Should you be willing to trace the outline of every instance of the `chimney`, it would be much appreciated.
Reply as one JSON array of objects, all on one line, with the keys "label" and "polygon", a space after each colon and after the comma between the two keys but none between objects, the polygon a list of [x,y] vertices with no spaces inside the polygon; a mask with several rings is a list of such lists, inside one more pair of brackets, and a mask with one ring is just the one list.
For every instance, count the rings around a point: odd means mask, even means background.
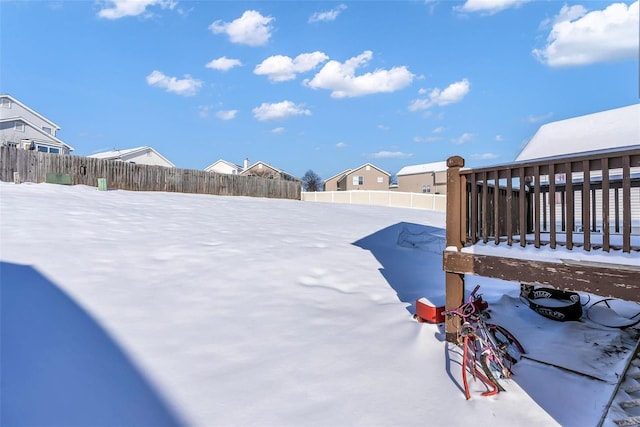
[{"label": "chimney", "polygon": [[249,167],[249,160],[250,159],[246,158],[245,157],[243,170],[247,170]]}]

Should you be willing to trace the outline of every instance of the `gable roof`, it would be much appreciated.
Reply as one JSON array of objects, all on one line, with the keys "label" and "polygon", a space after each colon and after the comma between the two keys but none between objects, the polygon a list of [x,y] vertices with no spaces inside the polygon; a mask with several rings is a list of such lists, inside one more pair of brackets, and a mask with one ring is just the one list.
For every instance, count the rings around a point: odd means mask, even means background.
[{"label": "gable roof", "polygon": [[516,161],[528,160],[560,156],[571,154],[595,151],[608,150],[640,144],[640,104],[628,106],[549,123],[542,126],[525,146],[517,157]]},{"label": "gable roof", "polygon": [[64,142],[55,136],[46,132],[42,129],[28,120],[22,117],[18,116],[8,117],[0,119],[0,123],[10,122],[21,121],[27,125],[34,130],[43,135],[43,139],[52,141],[61,145],[65,147],[70,151],[74,151],[74,148]]},{"label": "gable roof", "polygon": [[169,164],[175,167],[173,163],[160,154],[157,150],[149,146],[138,147],[129,149],[117,150],[113,150],[97,153],[87,156],[88,157],[109,160],[114,160],[119,159],[123,156],[134,154],[141,154],[149,150],[153,151],[158,156]]},{"label": "gable roof", "polygon": [[300,181],[300,179],[289,173],[285,171],[272,166],[263,161],[258,161],[256,162],[245,169],[240,173],[241,175],[248,171],[249,171],[256,166],[260,164],[269,168],[273,170],[282,175],[288,176],[297,181]]},{"label": "gable roof", "polygon": [[369,166],[376,169],[381,172],[389,176],[391,176],[391,174],[385,171],[370,163],[366,163],[356,168],[347,173],[350,174],[366,167],[367,166]]},{"label": "gable roof", "polygon": [[233,168],[235,168],[242,172],[243,168],[243,167],[239,165],[233,163],[222,159],[220,159],[206,167],[205,170],[211,169],[212,168],[218,164],[222,163],[227,165]]},{"label": "gable roof", "polygon": [[12,102],[17,104],[26,110],[30,112],[44,121],[45,121],[51,125],[57,130],[58,130],[62,129],[56,124],[49,119],[45,117],[39,113],[29,107],[12,96],[8,94],[0,94],[0,98],[7,98],[11,100]]},{"label": "gable roof", "polygon": [[332,176],[333,177],[328,178],[323,181],[325,183],[336,178],[344,176],[353,171],[353,169],[349,169],[351,168],[344,170],[341,172]]},{"label": "gable roof", "polygon": [[423,164],[414,165],[406,166],[402,168],[398,171],[396,175],[399,176],[418,174],[432,172],[447,171],[447,161],[441,161],[439,162],[435,162]]}]

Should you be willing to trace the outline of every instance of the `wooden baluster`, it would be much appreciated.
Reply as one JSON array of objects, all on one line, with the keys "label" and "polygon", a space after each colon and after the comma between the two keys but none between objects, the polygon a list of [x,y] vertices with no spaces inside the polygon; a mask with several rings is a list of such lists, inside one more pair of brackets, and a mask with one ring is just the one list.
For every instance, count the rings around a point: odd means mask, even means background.
[{"label": "wooden baluster", "polygon": [[556,249],[556,205],[555,200],[556,196],[555,175],[555,166],[552,162],[549,166],[549,211],[550,233],[550,246],[552,249]]},{"label": "wooden baluster", "polygon": [[573,249],[573,231],[575,227],[574,208],[574,195],[572,182],[573,174],[572,165],[570,161],[565,164],[566,184],[566,223],[566,248],[570,250]]},{"label": "wooden baluster", "polygon": [[471,243],[475,244],[479,241],[478,232],[479,217],[478,206],[478,189],[477,176],[475,172],[470,175],[471,189],[471,216],[470,220],[471,224]]},{"label": "wooden baluster", "polygon": [[494,170],[494,185],[493,210],[494,222],[493,226],[494,230],[494,241],[497,246],[500,242],[500,220],[499,197],[500,193],[499,186],[499,174],[498,170]]},{"label": "wooden baluster", "polygon": [[526,244],[527,221],[526,202],[527,198],[526,194],[525,185],[525,171],[523,167],[518,168],[519,180],[519,200],[518,225],[520,233],[520,246],[525,248]]},{"label": "wooden baluster", "polygon": [[610,197],[609,174],[608,158],[601,159],[602,179],[602,233],[603,249],[606,253],[610,251],[610,226],[609,221]]},{"label": "wooden baluster", "polygon": [[534,190],[534,244],[535,248],[540,248],[540,170],[539,165],[534,165],[534,172],[533,180]]},{"label": "wooden baluster", "polygon": [[482,222],[481,226],[482,232],[482,239],[485,245],[488,241],[489,221],[488,208],[488,192],[487,173],[482,171],[482,184],[481,207],[481,216]]},{"label": "wooden baluster", "polygon": [[584,247],[582,248],[586,251],[590,251],[591,247],[590,234],[590,196],[590,165],[588,160],[584,160],[582,163],[583,173],[582,198],[582,223]]},{"label": "wooden baluster", "polygon": [[511,169],[507,169],[506,174],[507,185],[506,192],[506,222],[507,242],[509,246],[512,246],[513,240],[513,220],[512,222],[513,209],[512,205],[513,197],[512,174]]},{"label": "wooden baluster", "polygon": [[631,243],[630,239],[631,235],[631,194],[630,190],[631,186],[630,171],[630,159],[629,155],[622,156],[623,174],[622,181],[623,201],[623,252],[630,253]]}]

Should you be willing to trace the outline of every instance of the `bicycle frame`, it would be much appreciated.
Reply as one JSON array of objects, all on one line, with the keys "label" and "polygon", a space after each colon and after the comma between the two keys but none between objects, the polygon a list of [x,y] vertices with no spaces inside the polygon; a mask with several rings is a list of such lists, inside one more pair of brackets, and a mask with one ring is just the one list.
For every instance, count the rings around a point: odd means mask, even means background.
[{"label": "bicycle frame", "polygon": [[[461,325],[458,332],[459,338],[462,338],[463,354],[462,373],[466,399],[470,398],[467,376],[467,369],[472,373],[474,380],[479,379],[487,386],[488,391],[480,393],[484,396],[493,395],[505,389],[499,384],[498,379],[507,379],[511,377],[511,366],[518,360],[508,353],[508,347],[512,344],[518,352],[525,353],[524,348],[510,332],[501,326],[486,322],[488,305],[477,292],[479,288],[479,284],[473,290],[466,301],[457,308],[443,313],[449,317],[455,315],[461,317]],[[480,360],[484,373],[477,368],[478,354],[480,354]],[[497,380],[492,372],[492,366],[499,373]],[[504,340],[498,340],[497,334],[504,336]]]}]

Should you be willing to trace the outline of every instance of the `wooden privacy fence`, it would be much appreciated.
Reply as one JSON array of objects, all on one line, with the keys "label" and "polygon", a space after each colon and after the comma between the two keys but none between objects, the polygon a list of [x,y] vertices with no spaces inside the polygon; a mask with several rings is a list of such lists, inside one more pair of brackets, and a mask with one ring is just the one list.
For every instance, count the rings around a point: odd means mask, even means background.
[{"label": "wooden privacy fence", "polygon": [[[535,255],[529,255],[532,259],[510,258],[488,255],[489,249],[480,254],[462,250],[479,242],[520,247],[579,250],[587,252],[600,248],[603,255],[621,253],[638,255],[640,248],[640,148],[636,146],[629,149],[471,169],[463,169],[465,159],[455,156],[448,159],[447,185],[447,249],[443,255],[443,268],[446,273],[446,307],[451,310],[461,303],[464,292],[464,274],[470,274],[523,283],[540,284],[631,300],[640,301],[640,266],[624,265],[612,259],[611,264],[560,259],[556,262],[535,260]],[[457,326],[447,321],[447,340],[454,339]],[[558,258],[572,258],[567,254],[557,253]]]},{"label": "wooden privacy fence", "polygon": [[105,179],[108,187],[114,189],[142,191],[160,191],[222,195],[279,198],[300,200],[301,190],[301,182],[268,179],[252,176],[244,176],[216,173],[197,170],[170,168],[159,166],[142,165],[117,161],[67,155],[51,154],[24,150],[11,147],[0,147],[0,181],[14,181],[14,173],[17,173],[21,181],[38,183],[45,182],[49,173],[69,175],[71,185],[81,185],[98,186],[98,179]]}]

